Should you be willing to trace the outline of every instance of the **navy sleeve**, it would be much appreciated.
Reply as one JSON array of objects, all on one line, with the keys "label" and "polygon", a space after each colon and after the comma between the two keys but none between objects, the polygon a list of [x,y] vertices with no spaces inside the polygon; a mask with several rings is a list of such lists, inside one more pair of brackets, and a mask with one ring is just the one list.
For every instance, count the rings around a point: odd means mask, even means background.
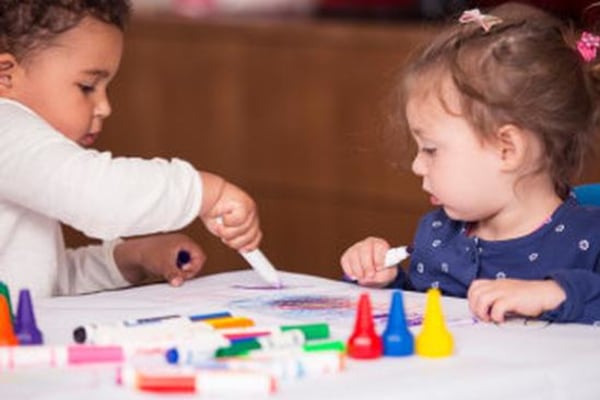
[{"label": "navy sleeve", "polygon": [[386,286],[386,288],[395,289],[410,290],[414,290],[414,288],[411,284],[408,275],[405,270],[401,266],[397,266],[397,274],[395,279],[391,283]]},{"label": "navy sleeve", "polygon": [[594,271],[580,269],[562,270],[556,271],[548,277],[555,280],[566,292],[566,300],[557,308],[541,315],[541,319],[559,322],[571,322],[596,323],[600,321],[600,275],[598,265]]}]

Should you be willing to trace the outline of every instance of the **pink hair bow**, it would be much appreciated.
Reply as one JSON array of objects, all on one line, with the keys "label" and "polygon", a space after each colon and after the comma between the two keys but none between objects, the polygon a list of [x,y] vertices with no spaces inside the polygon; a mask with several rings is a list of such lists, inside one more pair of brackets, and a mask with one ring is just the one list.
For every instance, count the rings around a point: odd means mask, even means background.
[{"label": "pink hair bow", "polygon": [[596,35],[592,34],[588,32],[583,32],[580,39],[577,42],[577,49],[585,61],[588,62],[592,61],[596,56],[598,47],[600,49],[600,37]]},{"label": "pink hair bow", "polygon": [[492,15],[486,14],[482,14],[479,9],[475,8],[475,9],[468,10],[463,12],[459,19],[459,22],[464,24],[474,22],[481,26],[485,32],[489,32],[492,27],[503,22],[501,18]]}]

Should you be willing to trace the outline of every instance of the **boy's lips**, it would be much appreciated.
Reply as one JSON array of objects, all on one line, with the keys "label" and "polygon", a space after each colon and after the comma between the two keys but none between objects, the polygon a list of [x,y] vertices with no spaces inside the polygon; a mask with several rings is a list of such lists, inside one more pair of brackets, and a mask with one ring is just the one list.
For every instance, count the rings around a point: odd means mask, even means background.
[{"label": "boy's lips", "polygon": [[82,146],[86,146],[86,147],[91,145],[95,142],[99,135],[98,133],[87,133],[89,134],[85,134],[79,141]]}]

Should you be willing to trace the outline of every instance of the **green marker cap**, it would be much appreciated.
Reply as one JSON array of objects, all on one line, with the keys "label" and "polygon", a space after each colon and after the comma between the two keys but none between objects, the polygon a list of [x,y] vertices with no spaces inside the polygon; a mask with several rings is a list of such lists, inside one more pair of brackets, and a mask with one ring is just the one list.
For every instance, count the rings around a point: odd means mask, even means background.
[{"label": "green marker cap", "polygon": [[233,357],[245,355],[252,350],[260,349],[261,346],[257,339],[252,338],[238,341],[231,343],[231,345],[227,347],[223,347],[218,349],[215,354],[216,357]]},{"label": "green marker cap", "polygon": [[0,281],[0,296],[2,296],[6,299],[9,310],[11,317],[11,319],[14,319],[14,315],[11,301],[10,292],[8,286],[2,281]]},{"label": "green marker cap", "polygon": [[303,345],[303,350],[307,352],[332,351],[346,352],[346,346],[344,342],[339,340],[317,340],[308,342]]},{"label": "green marker cap", "polygon": [[313,324],[307,324],[289,325],[281,326],[280,329],[283,332],[291,330],[300,330],[304,335],[306,340],[326,339],[330,337],[330,330],[328,324],[324,323],[315,323]]}]

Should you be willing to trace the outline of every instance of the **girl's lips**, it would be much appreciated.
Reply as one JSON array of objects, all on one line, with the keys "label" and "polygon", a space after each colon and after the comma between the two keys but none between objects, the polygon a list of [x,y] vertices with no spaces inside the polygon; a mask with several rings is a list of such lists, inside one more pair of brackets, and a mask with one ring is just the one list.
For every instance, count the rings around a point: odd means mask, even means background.
[{"label": "girl's lips", "polygon": [[430,201],[432,205],[436,206],[441,205],[441,203],[438,198],[432,195],[430,197]]}]

